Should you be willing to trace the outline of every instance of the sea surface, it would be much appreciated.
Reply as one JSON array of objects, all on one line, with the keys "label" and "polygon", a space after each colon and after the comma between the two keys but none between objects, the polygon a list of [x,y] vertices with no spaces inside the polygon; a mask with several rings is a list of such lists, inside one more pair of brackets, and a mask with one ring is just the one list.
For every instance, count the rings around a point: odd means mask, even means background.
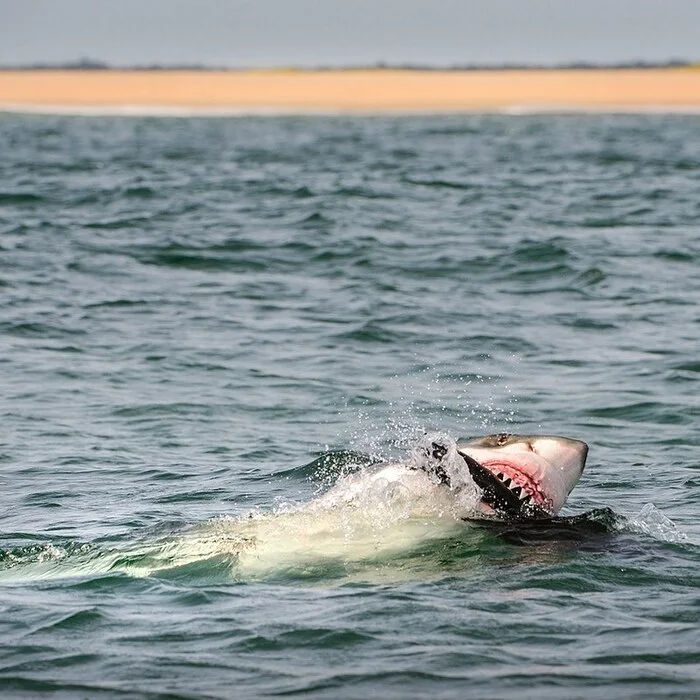
[{"label": "sea surface", "polygon": [[[4,698],[480,698],[698,698],[700,692],[700,115],[243,116],[214,118],[0,114],[0,695]],[[589,464],[562,515],[587,514],[575,530],[492,527],[436,514],[414,519],[380,491],[340,513],[307,506],[339,480],[377,459],[403,459],[425,432],[437,430],[457,439],[504,431],[566,435],[589,442]]]}]

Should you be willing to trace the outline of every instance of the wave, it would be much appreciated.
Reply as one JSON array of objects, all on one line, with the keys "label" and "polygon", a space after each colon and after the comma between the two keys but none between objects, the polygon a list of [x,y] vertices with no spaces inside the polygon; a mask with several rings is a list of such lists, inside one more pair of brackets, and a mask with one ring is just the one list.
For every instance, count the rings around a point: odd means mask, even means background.
[{"label": "wave", "polygon": [[[473,520],[438,500],[420,499],[391,483],[376,482],[372,488],[358,491],[352,477],[369,458],[350,452],[326,453],[307,465],[291,470],[286,476],[313,476],[320,482],[340,476],[334,489],[307,504],[282,503],[272,512],[251,511],[237,517],[222,516],[191,526],[176,525],[169,531],[114,545],[68,541],[51,544],[34,542],[0,550],[0,584],[59,578],[101,579],[106,576],[145,577],[193,582],[239,582],[316,583],[431,579],[486,566],[492,554],[540,564],[568,556],[573,549],[605,551],[621,536],[645,536],[662,543],[682,543],[688,539],[674,523],[649,503],[635,518],[625,518],[609,508],[598,508],[576,515],[525,521]],[[503,544],[513,547],[508,554]]]}]

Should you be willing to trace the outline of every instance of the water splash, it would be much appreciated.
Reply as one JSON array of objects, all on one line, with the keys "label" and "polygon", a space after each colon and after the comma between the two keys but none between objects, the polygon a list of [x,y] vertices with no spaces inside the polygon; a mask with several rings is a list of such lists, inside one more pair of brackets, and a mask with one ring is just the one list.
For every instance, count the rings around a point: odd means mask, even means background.
[{"label": "water splash", "polygon": [[[26,576],[32,579],[119,573],[135,576],[167,576],[195,574],[247,580],[277,576],[284,572],[297,578],[307,571],[333,570],[336,576],[344,569],[356,571],[358,567],[387,565],[398,558],[404,562],[411,560],[412,552],[435,540],[449,540],[464,529],[463,518],[475,514],[480,494],[457,452],[456,439],[443,433],[422,436],[402,463],[384,462],[368,467],[353,453],[342,453],[338,459],[320,457],[316,464],[340,476],[331,488],[307,503],[281,502],[270,512],[252,511],[241,517],[222,516],[157,538],[148,537],[125,546],[106,549],[78,547],[71,551],[47,545],[18,553],[0,575],[5,580]],[[446,452],[440,460],[441,467],[450,472],[451,484],[449,488],[430,477],[431,450],[438,444]]]},{"label": "water splash", "polygon": [[416,442],[409,455],[408,464],[414,469],[430,473],[435,471],[434,467],[439,463],[440,470],[446,475],[451,490],[456,498],[456,505],[453,511],[456,517],[464,517],[474,513],[482,493],[475,483],[468,469],[464,468],[464,459],[457,451],[457,440],[445,433],[427,433]]},{"label": "water splash", "polygon": [[679,529],[675,523],[656,508],[655,504],[647,503],[635,517],[629,519],[625,526],[633,531],[649,535],[655,539],[670,543],[680,543],[688,540],[687,535]]},{"label": "water splash", "polygon": [[496,432],[516,423],[516,397],[510,387],[504,384],[501,377],[479,371],[469,374],[442,373],[437,367],[426,365],[408,377],[395,374],[387,384],[387,400],[365,397],[361,399],[356,409],[358,399],[347,399],[344,414],[350,405],[355,413],[354,425],[345,431],[341,437],[344,444],[349,444],[352,449],[369,454],[376,458],[393,458],[409,449],[424,434],[435,430],[437,425],[442,430],[462,436]]},{"label": "water splash", "polygon": [[86,553],[91,549],[91,545],[84,543],[72,543],[60,544],[45,543],[14,547],[0,551],[0,568],[9,569],[17,566],[35,563],[40,564],[56,562],[78,553]]}]

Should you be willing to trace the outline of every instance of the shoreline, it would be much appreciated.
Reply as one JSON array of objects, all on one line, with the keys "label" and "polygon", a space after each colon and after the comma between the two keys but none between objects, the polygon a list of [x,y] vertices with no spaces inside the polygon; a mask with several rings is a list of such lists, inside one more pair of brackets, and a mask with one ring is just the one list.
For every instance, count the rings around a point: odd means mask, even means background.
[{"label": "shoreline", "polygon": [[0,70],[0,111],[67,114],[109,114],[170,116],[233,116],[237,115],[332,114],[545,113],[607,112],[700,113],[700,69],[685,67],[681,68],[602,69],[497,69],[454,71],[385,69],[200,71],[56,70]]},{"label": "shoreline", "polygon": [[105,117],[199,118],[233,118],[256,117],[264,118],[287,117],[339,117],[348,116],[369,118],[378,116],[397,117],[405,116],[496,115],[515,117],[533,115],[559,115],[563,116],[586,115],[700,115],[700,106],[679,107],[672,105],[662,105],[633,107],[614,105],[593,108],[580,105],[514,105],[501,108],[481,109],[386,109],[359,109],[355,110],[326,108],[320,109],[300,108],[210,107],[152,106],[136,104],[110,105],[97,107],[89,106],[18,104],[0,104],[0,116],[6,114],[44,116]]}]

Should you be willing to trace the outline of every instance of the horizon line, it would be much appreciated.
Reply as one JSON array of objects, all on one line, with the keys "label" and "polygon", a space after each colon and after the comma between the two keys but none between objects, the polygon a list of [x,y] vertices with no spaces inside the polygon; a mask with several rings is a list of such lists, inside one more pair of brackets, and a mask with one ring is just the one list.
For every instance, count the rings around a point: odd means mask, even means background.
[{"label": "horizon line", "polygon": [[534,70],[619,70],[673,68],[700,68],[700,60],[670,59],[666,61],[650,61],[636,60],[609,62],[576,61],[555,63],[537,63],[519,62],[446,64],[442,65],[407,62],[399,62],[395,63],[380,61],[374,63],[301,65],[297,64],[283,64],[252,66],[213,65],[200,63],[158,63],[118,65],[86,58],[75,61],[63,62],[37,62],[29,64],[0,64],[0,71],[30,71],[34,70],[57,71],[65,70],[72,71],[215,71],[223,72],[250,71],[343,71],[366,70],[463,71]]}]

